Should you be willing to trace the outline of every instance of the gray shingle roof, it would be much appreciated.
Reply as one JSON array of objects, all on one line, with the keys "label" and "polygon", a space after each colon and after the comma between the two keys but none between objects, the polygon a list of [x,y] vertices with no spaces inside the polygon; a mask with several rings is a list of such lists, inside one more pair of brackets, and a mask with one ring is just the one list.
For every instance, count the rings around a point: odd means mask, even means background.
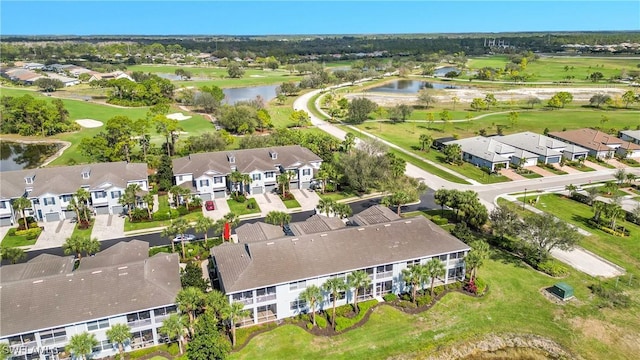
[{"label": "gray shingle roof", "polygon": [[622,130],[624,131],[620,131],[620,133],[635,139],[638,140],[640,140],[640,130]]},{"label": "gray shingle roof", "polygon": [[508,157],[515,152],[515,149],[511,146],[502,143],[491,138],[478,136],[474,137],[446,142],[445,145],[455,144],[459,144],[463,152],[470,154],[478,158],[486,160],[492,163],[499,162],[507,162],[511,159]]},{"label": "gray shingle roof", "polygon": [[258,222],[256,223],[250,223],[244,224],[236,228],[235,231],[238,237],[238,241],[241,243],[248,243],[267,240],[283,237],[284,233],[282,227],[264,223]]},{"label": "gray shingle roof", "polygon": [[[559,140],[551,138],[547,136],[531,132],[523,132],[502,136],[496,137],[496,140],[514,147],[517,148],[522,149],[534,154],[544,156],[560,156],[563,150],[568,144]],[[579,148],[573,150],[587,152],[587,149],[580,150]]]},{"label": "gray shingle roof", "polygon": [[62,257],[46,254],[42,254],[32,259],[27,262],[13,265],[0,267],[0,284],[17,281],[32,279],[38,279],[46,277],[70,273],[73,269],[74,263],[73,257]]},{"label": "gray shingle roof", "polygon": [[[195,179],[208,171],[213,171],[221,175],[231,174],[232,170],[231,167],[234,166],[242,173],[248,173],[255,170],[263,171],[276,170],[276,166],[280,165],[285,168],[296,168],[312,162],[320,162],[321,158],[316,155],[308,149],[297,145],[275,147],[215,152],[190,154],[190,156],[179,158],[173,160],[173,168],[174,174],[193,174]],[[229,163],[229,155],[235,156],[235,163]],[[271,158],[270,152],[278,153],[276,159]]]},{"label": "gray shingle roof", "polygon": [[345,227],[346,225],[340,218],[336,217],[328,217],[316,214],[310,217],[304,221],[291,223],[290,222],[289,226],[295,236],[301,235],[325,232]]},{"label": "gray shingle roof", "polygon": [[[72,194],[84,185],[88,185],[90,190],[98,189],[108,183],[125,189],[128,181],[137,181],[147,180],[147,164],[140,163],[112,162],[114,163],[100,163],[85,165],[68,166],[11,171],[2,172],[0,191],[0,198],[15,198],[23,195],[26,187],[34,188],[28,196],[35,197],[48,193],[55,194]],[[83,179],[82,173],[87,166],[90,170],[90,175],[88,179]],[[33,184],[26,184],[25,177],[35,175]]]},{"label": "gray shingle roof", "polygon": [[340,272],[345,272],[373,266],[433,256],[451,252],[469,250],[468,246],[422,216],[363,227],[351,226],[325,233],[283,238],[247,244],[225,244],[211,249],[224,291],[228,293],[232,293]]},{"label": "gray shingle roof", "polygon": [[400,219],[398,215],[385,206],[378,205],[374,205],[352,217],[350,220],[351,223],[362,226],[383,223]]},{"label": "gray shingle roof", "polygon": [[[0,303],[0,336],[4,336],[76,323],[173,304],[180,287],[178,254],[161,253],[152,257],[124,264],[114,262],[108,266],[97,268],[89,266],[85,270],[83,264],[74,272],[65,272],[44,277],[33,277],[7,282],[2,276]],[[2,266],[2,273],[13,267],[18,265]],[[134,249],[138,248],[140,244],[132,243]],[[94,258],[101,258],[99,252]],[[107,256],[115,255],[107,252]]]}]

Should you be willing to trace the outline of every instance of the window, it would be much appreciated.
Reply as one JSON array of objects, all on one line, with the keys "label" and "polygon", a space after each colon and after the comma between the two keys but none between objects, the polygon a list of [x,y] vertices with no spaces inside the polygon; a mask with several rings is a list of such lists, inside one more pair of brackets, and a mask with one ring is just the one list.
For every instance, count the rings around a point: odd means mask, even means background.
[{"label": "window", "polygon": [[376,268],[377,278],[382,278],[391,277],[393,274],[393,264],[389,264],[387,265],[379,266]]},{"label": "window", "polygon": [[96,191],[98,192],[94,192],[94,198],[97,199],[106,198],[106,192],[104,191]]},{"label": "window", "polygon": [[218,184],[223,183],[223,177],[214,177],[214,184]]},{"label": "window", "polygon": [[305,176],[310,176],[311,174],[311,169],[303,169],[302,173],[304,177]]},{"label": "window", "polygon": [[307,306],[305,301],[298,299],[291,302],[290,303],[290,310],[293,311],[301,311],[305,309],[306,307]]},{"label": "window", "polygon": [[458,252],[456,253],[451,253],[450,255],[450,259],[460,259],[464,257],[464,252]]},{"label": "window", "polygon": [[99,342],[97,346],[92,349],[94,353],[95,352],[100,352],[104,350],[110,350],[114,348],[113,344],[107,340],[103,340]]},{"label": "window", "polygon": [[137,313],[132,313],[127,315],[127,322],[130,327],[137,327],[141,326],[148,325],[151,323],[150,316],[150,311],[145,311]]},{"label": "window", "polygon": [[202,187],[208,187],[209,185],[209,180],[207,179],[203,179],[205,180],[200,180],[199,182],[199,186]]},{"label": "window", "polygon": [[365,271],[371,279],[372,277],[373,279],[374,268],[372,267],[370,268],[365,269]]},{"label": "window", "polygon": [[174,304],[173,306],[164,307],[159,309],[155,309],[154,312],[155,317],[163,317],[177,312],[177,308]]},{"label": "window", "polygon": [[306,280],[301,280],[303,281],[294,282],[290,283],[290,291],[299,290],[306,288]]},{"label": "window", "polygon": [[71,201],[72,197],[72,195],[62,195],[61,198],[62,202],[66,202],[67,203]]},{"label": "window", "polygon": [[53,344],[67,341],[66,332],[65,328],[60,328],[56,329],[53,329],[45,331],[41,331],[40,334],[41,342],[43,346],[49,346]]},{"label": "window", "polygon": [[183,181],[183,175],[179,175],[178,177],[178,181]]},{"label": "window", "polygon": [[25,178],[26,184],[33,184],[34,180],[34,178],[32,177],[27,177]]},{"label": "window", "polygon": [[241,302],[247,305],[253,303],[253,292],[251,291],[244,291],[246,292],[236,293],[232,295],[232,298],[234,302],[236,301]]},{"label": "window", "polygon": [[446,255],[441,255],[437,258],[439,258],[439,260],[443,261],[447,261],[447,255],[445,254]]},{"label": "window", "polygon": [[265,173],[265,178],[274,178],[275,176],[275,172],[271,171]]},{"label": "window", "polygon": [[257,181],[261,180],[261,174],[252,174],[252,179],[253,181]]},{"label": "window", "polygon": [[121,191],[112,191],[111,194],[111,198],[114,199],[119,199],[121,196]]},{"label": "window", "polygon": [[[346,292],[344,291],[342,291],[338,293],[337,299],[336,301],[345,299],[346,297]],[[329,301],[332,302],[334,301],[333,297],[333,293],[332,293],[330,294],[329,295]]]},{"label": "window", "polygon": [[337,278],[342,279],[346,281],[347,279],[347,274],[345,273],[339,273],[341,274],[332,275],[331,278]]},{"label": "window", "polygon": [[103,320],[92,321],[87,323],[87,327],[88,331],[92,331],[100,329],[108,328],[110,326],[109,321],[108,319],[101,319]]},{"label": "window", "polygon": [[276,289],[274,285],[273,287],[269,287],[256,290],[257,302],[262,302],[276,299]]},{"label": "window", "polygon": [[53,197],[49,197],[51,198],[44,198],[43,201],[44,199],[44,203],[45,207],[47,205],[55,205],[56,201],[55,203],[55,198]]},{"label": "window", "polygon": [[7,207],[7,205],[5,201],[1,201],[3,202],[0,202],[0,209],[6,209]]},{"label": "window", "polygon": [[12,337],[8,338],[10,346],[26,344],[30,343],[35,341],[35,336],[34,332],[29,334],[25,334]]},{"label": "window", "polygon": [[412,260],[407,262],[407,267],[409,268],[415,265],[420,265],[420,259],[415,259],[417,260]]}]

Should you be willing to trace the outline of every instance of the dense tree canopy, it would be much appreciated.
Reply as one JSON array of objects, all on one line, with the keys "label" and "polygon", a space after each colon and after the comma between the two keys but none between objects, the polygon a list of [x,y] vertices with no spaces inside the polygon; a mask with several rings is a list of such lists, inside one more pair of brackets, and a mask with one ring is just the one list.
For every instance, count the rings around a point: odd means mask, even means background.
[{"label": "dense tree canopy", "polygon": [[65,108],[61,100],[55,99],[50,102],[41,99],[37,99],[30,95],[24,95],[20,97],[3,96],[0,100],[0,112],[1,116],[0,129],[2,133],[16,133],[25,136],[31,136],[35,135],[48,136],[77,129],[77,125],[69,121],[68,116],[68,112]]},{"label": "dense tree canopy", "polygon": [[162,78],[154,74],[143,74],[138,77],[138,82],[131,81],[125,78],[110,80],[105,85],[111,89],[107,102],[125,106],[149,106],[169,101],[173,97],[174,86],[170,80]]}]

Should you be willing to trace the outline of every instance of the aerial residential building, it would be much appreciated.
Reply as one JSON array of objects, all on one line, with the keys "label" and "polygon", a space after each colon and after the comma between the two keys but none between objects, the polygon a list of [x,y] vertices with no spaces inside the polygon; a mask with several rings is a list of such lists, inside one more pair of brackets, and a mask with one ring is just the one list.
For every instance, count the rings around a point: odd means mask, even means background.
[{"label": "aerial residential building", "polygon": [[11,347],[12,359],[58,359],[73,335],[88,332],[95,335],[100,344],[93,349],[92,357],[96,358],[116,355],[118,346],[109,342],[105,334],[114,324],[127,324],[131,329],[131,340],[126,344],[125,351],[159,344],[165,338],[157,332],[163,321],[169,314],[176,312],[175,297],[181,288],[179,274],[179,255],[162,253],[148,258],[149,247],[147,242],[133,240],[119,243],[91,257],[83,258],[78,268],[74,271],[74,258],[43,254],[23,264],[7,265],[0,267],[0,308],[0,343],[7,343]]},{"label": "aerial residential building", "polygon": [[588,150],[584,148],[566,143],[562,141],[531,132],[523,132],[502,136],[498,136],[493,139],[521,150],[537,155],[537,161],[532,164],[528,161],[525,166],[534,165],[539,161],[546,164],[559,163],[563,156],[569,160],[576,160],[579,158],[587,156]]},{"label": "aerial residential building", "polygon": [[293,175],[290,181],[290,187],[294,189],[310,188],[314,174],[320,167],[322,159],[309,150],[298,145],[251,149],[191,154],[191,155],[173,160],[173,170],[176,184],[191,189],[192,193],[198,195],[204,200],[226,197],[227,193],[239,189],[240,185],[231,182],[228,176],[235,171],[248,175],[251,180],[245,184],[245,191],[251,194],[258,194],[273,191],[277,188],[277,178],[286,171],[291,171]]},{"label": "aerial residential building", "polygon": [[560,132],[552,132],[548,134],[551,137],[585,148],[589,151],[589,155],[597,158],[612,157],[616,152],[621,156],[635,158],[640,157],[640,145],[629,142],[608,134],[601,131],[587,128]]},{"label": "aerial residential building", "polygon": [[619,136],[621,139],[630,142],[640,145],[640,130],[622,130],[624,131],[620,131]]},{"label": "aerial residential building", "polygon": [[[365,271],[373,281],[370,286],[357,292],[360,300],[383,296],[387,293],[400,293],[410,290],[400,274],[402,270],[417,264],[423,264],[432,259],[439,259],[445,265],[446,273],[441,279],[435,279],[438,285],[463,280],[465,272],[464,258],[471,248],[422,216],[413,218],[401,219],[362,226],[348,226],[322,232],[276,238],[260,239],[235,244],[227,243],[211,249],[213,268],[213,284],[226,294],[230,301],[242,302],[251,314],[240,322],[244,326],[287,318],[310,310],[308,305],[299,299],[300,293],[310,285],[320,286],[331,277],[346,279],[349,273],[359,270]],[[352,303],[354,292],[350,289],[339,296],[338,305]],[[368,214],[371,222],[384,219],[385,214]],[[330,304],[329,294],[324,293],[325,298],[317,307],[322,308]]]},{"label": "aerial residential building", "polygon": [[463,160],[482,168],[487,168],[493,172],[500,168],[504,168],[508,167],[512,157],[515,153],[515,148],[488,137],[477,136],[475,137],[445,142],[444,145],[449,145],[456,144],[460,145],[462,153],[462,160]]},{"label": "aerial residential building", "polygon": [[60,167],[29,169],[3,172],[0,181],[0,226],[11,226],[15,218],[11,204],[12,200],[19,197],[27,197],[33,205],[27,211],[27,216],[33,216],[40,221],[56,221],[76,217],[75,211],[67,209],[74,193],[81,188],[85,189],[91,194],[90,203],[93,211],[97,214],[119,214],[123,212],[123,205],[119,203],[119,199],[128,185],[133,184],[138,184],[143,192],[148,191],[147,165],[143,163],[114,162]]}]

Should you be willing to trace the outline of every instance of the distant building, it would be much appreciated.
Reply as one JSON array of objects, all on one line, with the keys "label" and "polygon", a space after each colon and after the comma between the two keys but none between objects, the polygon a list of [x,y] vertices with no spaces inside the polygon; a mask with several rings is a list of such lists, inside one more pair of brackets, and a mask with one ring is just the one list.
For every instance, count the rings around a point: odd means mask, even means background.
[{"label": "distant building", "polygon": [[562,140],[579,146],[588,149],[590,155],[597,158],[610,157],[617,153],[621,156],[633,158],[640,158],[640,145],[626,141],[598,130],[585,128],[581,129],[559,132],[552,132],[548,134],[550,137]]}]

